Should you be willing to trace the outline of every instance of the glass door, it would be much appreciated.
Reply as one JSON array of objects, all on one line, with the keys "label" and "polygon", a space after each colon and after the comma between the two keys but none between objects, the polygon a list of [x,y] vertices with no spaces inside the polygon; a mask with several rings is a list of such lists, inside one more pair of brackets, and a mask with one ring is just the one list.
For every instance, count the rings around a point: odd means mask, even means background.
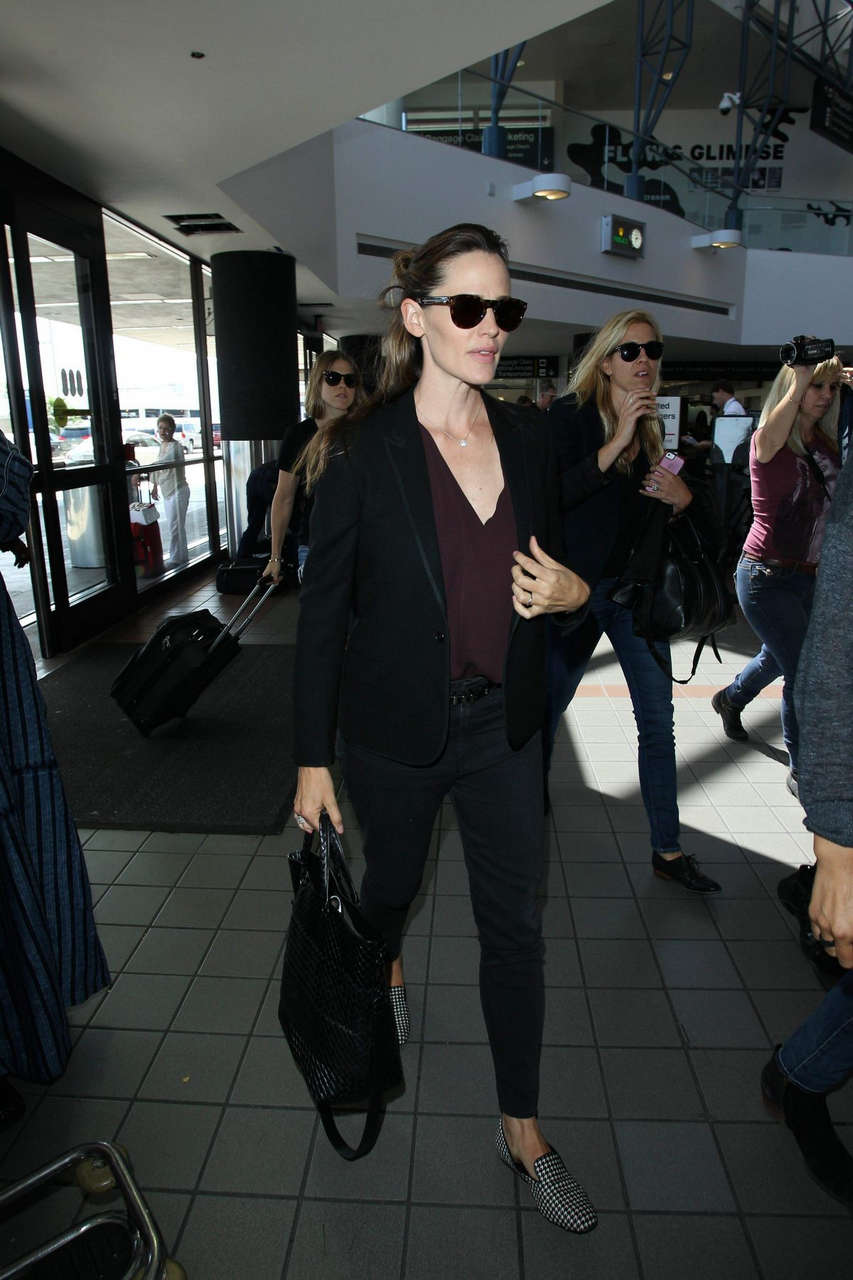
[{"label": "glass door", "polygon": [[7,238],[11,266],[11,291],[27,437],[17,425],[18,444],[28,449],[35,468],[33,486],[35,514],[29,534],[33,549],[35,595],[44,606],[37,611],[42,649],[47,654],[72,647],[125,611],[133,572],[115,534],[120,521],[127,519],[123,456],[109,349],[109,315],[103,259],[89,233],[76,236],[71,226],[36,232],[18,224]]}]

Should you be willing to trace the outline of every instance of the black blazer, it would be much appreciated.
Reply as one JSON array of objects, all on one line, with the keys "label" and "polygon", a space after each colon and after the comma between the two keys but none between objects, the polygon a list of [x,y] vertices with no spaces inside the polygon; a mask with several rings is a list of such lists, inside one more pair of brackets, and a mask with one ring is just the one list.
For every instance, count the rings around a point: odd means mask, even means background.
[{"label": "black blazer", "polygon": [[[446,743],[449,718],[449,639],[442,571],[426,460],[411,392],[374,412],[355,428],[351,445],[332,458],[315,491],[309,555],[300,601],[295,678],[295,759],[299,765],[330,765],[334,759],[335,728],[338,721],[345,740],[409,765],[426,765],[438,758]],[[562,561],[556,469],[552,458],[548,420],[484,397],[514,509],[520,550],[528,552],[531,533],[548,553]],[[503,677],[508,742],[516,750],[542,727],[545,695],[544,618],[525,620],[513,613]],[[559,617],[568,627],[580,620],[581,612]]]}]

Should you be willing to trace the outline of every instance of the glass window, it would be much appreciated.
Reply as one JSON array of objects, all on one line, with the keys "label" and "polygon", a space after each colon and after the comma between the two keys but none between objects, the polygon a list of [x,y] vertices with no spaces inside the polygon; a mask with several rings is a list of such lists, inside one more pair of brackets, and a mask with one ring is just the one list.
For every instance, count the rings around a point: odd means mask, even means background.
[{"label": "glass window", "polygon": [[[30,570],[27,566],[17,567],[15,563],[16,552],[0,553],[0,572],[18,618],[24,622],[31,621],[35,610]],[[4,363],[0,356],[0,430],[11,443],[15,440],[12,422],[11,407]],[[25,533],[22,541],[27,542],[27,537]]]},{"label": "glass window", "polygon": [[215,323],[212,296],[211,273],[209,268],[203,267],[202,272],[204,291],[204,306],[209,392],[211,404],[211,421],[214,457],[221,457],[221,440],[219,394],[215,338]]}]

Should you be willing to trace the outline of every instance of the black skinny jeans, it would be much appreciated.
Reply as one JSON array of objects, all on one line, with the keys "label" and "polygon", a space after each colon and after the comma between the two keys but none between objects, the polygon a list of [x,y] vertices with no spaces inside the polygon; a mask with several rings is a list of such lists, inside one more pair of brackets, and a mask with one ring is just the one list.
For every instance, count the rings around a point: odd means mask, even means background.
[{"label": "black skinny jeans", "polygon": [[361,894],[363,911],[385,938],[393,958],[399,954],[408,909],[419,891],[434,822],[444,796],[450,794],[455,804],[481,948],[479,991],[494,1062],[499,1106],[504,1113],[521,1118],[537,1114],[539,1069],[544,1013],[543,945],[537,895],[544,867],[541,742],[538,733],[518,752],[507,744],[502,693],[498,688],[475,703],[451,707],[448,742],[440,758],[429,767],[408,766],[347,744],[344,754],[345,782],[363,833],[366,868]]}]

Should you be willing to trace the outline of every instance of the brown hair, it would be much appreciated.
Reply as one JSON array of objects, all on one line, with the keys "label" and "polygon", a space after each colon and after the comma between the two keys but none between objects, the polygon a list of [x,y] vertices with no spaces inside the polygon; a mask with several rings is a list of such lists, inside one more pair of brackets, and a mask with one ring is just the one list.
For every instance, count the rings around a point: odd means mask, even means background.
[{"label": "brown hair", "polygon": [[[575,395],[579,406],[592,398],[602,420],[605,444],[616,434],[617,421],[612,408],[609,379],[602,369],[602,361],[614,352],[625,340],[625,334],[632,325],[642,323],[651,328],[657,340],[662,342],[662,334],[653,316],[646,311],[634,309],[615,314],[592,336],[570,378],[568,392]],[[661,422],[657,415],[646,415],[639,419],[637,434],[647,457],[653,465],[661,458],[663,451]],[[618,470],[627,471],[631,465],[623,452],[613,464]],[[660,363],[651,390],[656,393],[660,380]]]},{"label": "brown hair", "polygon": [[306,389],[305,406],[309,416],[316,419],[324,416],[325,404],[322,398],[323,376],[338,360],[347,363],[357,379],[353,402],[347,414],[333,418],[316,432],[300,453],[294,464],[294,473],[304,472],[306,490],[313,488],[325,470],[332,452],[339,446],[346,448],[346,438],[352,417],[363,405],[365,397],[359,369],[351,357],[337,350],[327,350],[315,357],[310,373]]},{"label": "brown hair", "polygon": [[[452,259],[470,252],[478,251],[496,255],[508,266],[508,249],[504,240],[495,232],[479,224],[461,223],[437,233],[422,245],[397,252],[393,259],[393,281],[380,293],[380,302],[392,312],[383,346],[383,359],[376,393],[367,408],[395,399],[416,384],[422,369],[421,341],[408,332],[402,320],[400,304],[404,298],[418,298],[432,292],[442,280],[445,264]],[[395,295],[394,301],[388,301],[391,294]]]}]

